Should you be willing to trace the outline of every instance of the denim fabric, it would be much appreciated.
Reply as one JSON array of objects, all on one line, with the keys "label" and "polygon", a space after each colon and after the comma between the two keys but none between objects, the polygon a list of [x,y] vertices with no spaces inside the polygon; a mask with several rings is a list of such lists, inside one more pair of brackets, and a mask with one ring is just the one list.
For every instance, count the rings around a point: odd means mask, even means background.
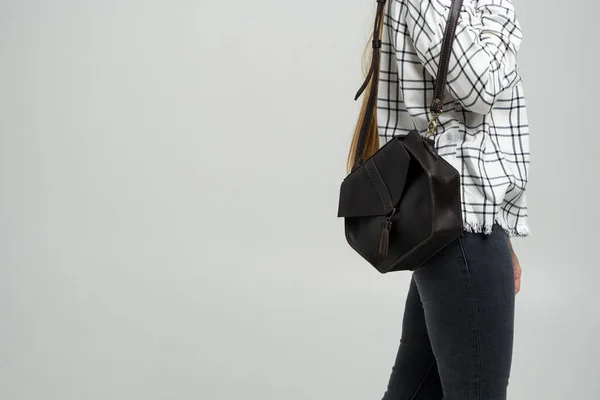
[{"label": "denim fabric", "polygon": [[460,238],[446,247],[412,275],[404,314],[401,340],[397,356],[383,400],[504,400],[506,396],[512,358],[515,296],[514,273],[508,235],[496,224],[491,234],[465,232]]}]

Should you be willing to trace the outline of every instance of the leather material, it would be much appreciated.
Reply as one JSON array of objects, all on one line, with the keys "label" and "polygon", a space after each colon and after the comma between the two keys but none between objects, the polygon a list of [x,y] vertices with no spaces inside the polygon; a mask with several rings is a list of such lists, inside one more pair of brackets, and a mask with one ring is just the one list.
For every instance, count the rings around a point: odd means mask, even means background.
[{"label": "leather material", "polygon": [[[404,136],[396,136],[365,161],[362,156],[376,108],[380,57],[380,38],[385,0],[377,0],[378,4],[374,32],[372,64],[366,79],[357,93],[355,99],[371,84],[368,95],[366,113],[360,128],[356,156],[352,171],[341,184],[337,217],[344,217],[346,239],[350,246],[381,273],[402,270],[414,270],[463,233],[459,173],[448,162],[438,155],[430,143],[415,130]],[[462,0],[453,0],[450,16],[443,41],[443,47],[436,82],[436,95],[431,107],[438,104],[441,110],[451,48]]]},{"label": "leather material", "polygon": [[[453,167],[435,153],[417,131],[412,131],[407,136],[394,138],[372,157],[348,176],[341,186],[338,215],[345,218],[345,232],[347,241],[350,246],[381,273],[402,270],[415,270],[429,258],[462,234],[459,175]],[[367,172],[367,166],[372,161],[377,165],[385,183],[390,185],[395,211],[390,219],[391,222],[387,254],[381,254],[378,243],[382,227],[391,212],[386,206]],[[403,169],[394,177],[398,169],[383,167],[389,165]]]},{"label": "leather material", "polygon": [[338,217],[360,217],[388,215],[395,205],[399,202],[404,190],[410,158],[407,151],[399,140],[391,140],[384,146],[360,168],[348,175],[341,185],[338,210]]},{"label": "leather material", "polygon": [[451,6],[447,23],[443,38],[442,46],[437,74],[435,80],[434,97],[430,108],[432,112],[439,114],[443,111],[443,107],[449,62],[452,50],[452,46],[454,39],[459,17],[463,2],[463,0],[453,0]]}]

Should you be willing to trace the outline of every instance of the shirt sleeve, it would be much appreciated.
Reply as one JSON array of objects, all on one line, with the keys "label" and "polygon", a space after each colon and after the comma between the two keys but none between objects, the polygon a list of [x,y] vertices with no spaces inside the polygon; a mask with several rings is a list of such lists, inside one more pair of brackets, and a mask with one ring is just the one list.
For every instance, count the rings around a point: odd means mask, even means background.
[{"label": "shirt sleeve", "polygon": [[[520,79],[517,67],[517,55],[522,39],[522,32],[511,0],[465,0],[459,18],[449,64],[447,86],[449,93],[467,109],[473,112],[484,114],[489,113],[501,92],[514,86]],[[443,36],[451,5],[451,0],[407,0],[407,21],[408,32],[421,62],[432,76],[436,76],[440,55]]]}]

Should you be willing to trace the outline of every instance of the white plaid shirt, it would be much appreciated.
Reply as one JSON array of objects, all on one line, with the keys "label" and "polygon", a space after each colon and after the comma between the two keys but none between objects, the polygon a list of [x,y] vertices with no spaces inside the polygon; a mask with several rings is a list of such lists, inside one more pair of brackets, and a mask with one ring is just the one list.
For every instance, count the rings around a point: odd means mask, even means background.
[{"label": "white plaid shirt", "polygon": [[[498,223],[511,236],[529,236],[528,218],[525,194],[529,163],[529,133],[523,88],[517,68],[517,53],[523,36],[511,0],[464,0],[458,24],[449,67],[444,111],[439,117],[436,147],[440,155],[461,173],[461,193],[464,227],[468,231],[489,233],[494,223]],[[389,0],[384,25],[377,117],[381,145],[396,135],[403,135],[416,128],[422,133],[426,133],[443,35],[452,0]]]}]

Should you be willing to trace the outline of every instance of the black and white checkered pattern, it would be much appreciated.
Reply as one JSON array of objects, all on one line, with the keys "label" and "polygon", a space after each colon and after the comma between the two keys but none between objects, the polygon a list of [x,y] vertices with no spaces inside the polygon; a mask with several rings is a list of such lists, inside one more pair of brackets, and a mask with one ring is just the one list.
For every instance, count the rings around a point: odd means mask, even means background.
[{"label": "black and white checkered pattern", "polygon": [[[436,147],[440,155],[456,168],[461,174],[463,220],[467,231],[490,233],[495,222],[502,226],[510,236],[526,236],[530,234],[525,193],[529,164],[529,131],[522,83],[517,67],[517,53],[523,36],[511,0],[464,0],[457,29],[450,62],[444,111],[439,117],[438,133]],[[426,133],[443,35],[452,0],[390,0],[385,15],[377,116],[380,140],[382,145],[395,135],[403,135],[416,128],[422,133]]]}]

